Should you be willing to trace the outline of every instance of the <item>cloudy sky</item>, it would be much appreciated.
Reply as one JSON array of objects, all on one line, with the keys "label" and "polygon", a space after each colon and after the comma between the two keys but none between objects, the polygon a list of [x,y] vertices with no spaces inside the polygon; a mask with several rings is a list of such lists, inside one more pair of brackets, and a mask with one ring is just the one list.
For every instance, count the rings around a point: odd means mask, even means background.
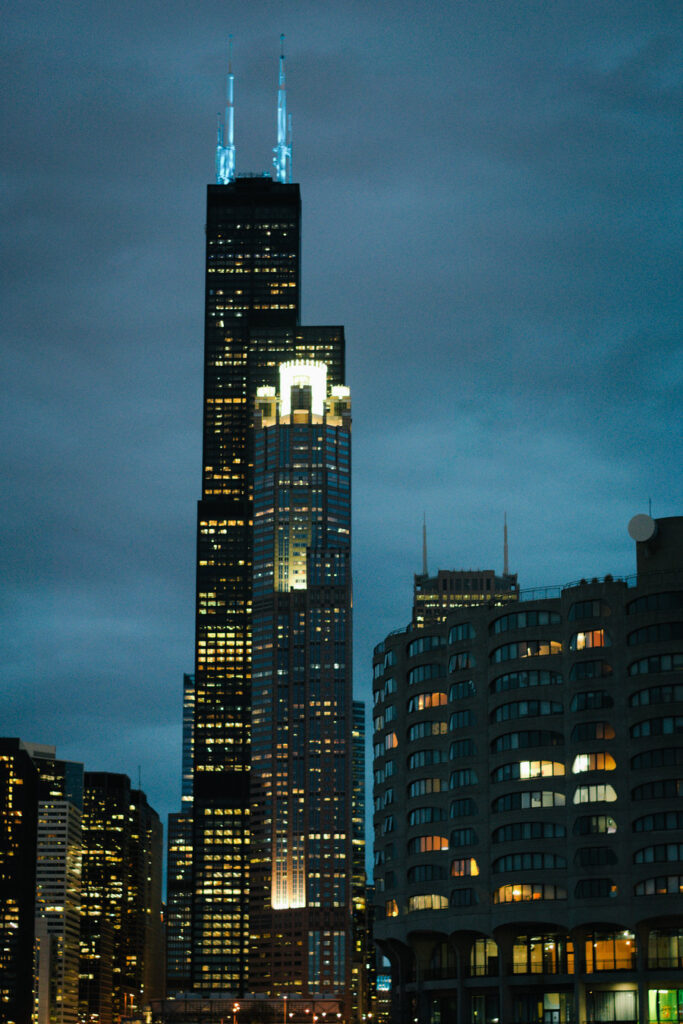
[{"label": "cloudy sky", "polygon": [[509,521],[511,566],[523,587],[565,583],[585,575],[630,574],[636,567],[626,525],[633,513],[682,514],[680,213],[683,8],[676,0],[542,0],[434,2],[427,0],[230,2],[10,0],[3,16],[2,270],[2,733],[57,745],[60,755],[138,778],[163,817],[179,802],[181,678],[193,665],[195,504],[200,494],[204,188],[213,176],[215,117],[224,100],[227,36],[233,33],[238,172],[268,170],[274,141],[279,33],[286,33],[288,104],[294,120],[294,174],[303,196],[303,323],[346,324],[348,378],[354,401],[355,688],[368,697],[372,645],[410,617],[412,573],[420,568],[422,515],[428,518],[430,568],[502,568],[503,512]]}]

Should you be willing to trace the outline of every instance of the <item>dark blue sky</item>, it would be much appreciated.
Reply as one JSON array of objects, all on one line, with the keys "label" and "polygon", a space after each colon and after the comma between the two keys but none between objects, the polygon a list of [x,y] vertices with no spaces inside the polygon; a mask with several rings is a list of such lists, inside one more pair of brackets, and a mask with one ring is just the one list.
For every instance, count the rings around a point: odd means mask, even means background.
[{"label": "dark blue sky", "polygon": [[508,511],[511,565],[525,587],[564,583],[582,576],[635,571],[626,521],[652,499],[653,516],[682,514],[680,209],[683,9],[678,2],[384,2],[95,2],[13,1],[3,14],[2,295],[2,733],[57,744],[61,755],[138,778],[163,816],[179,801],[181,676],[193,666],[195,506],[200,490],[204,187],[212,179],[215,115],[223,103],[227,35],[233,32],[238,172],[268,170],[275,133],[278,39],[286,32],[289,109],[294,119],[294,175],[303,193],[303,322],[346,324],[348,379],[354,399],[355,686],[358,696],[369,696],[371,646],[409,618],[413,572],[421,565],[421,515],[428,515],[430,568],[502,568],[502,521]]}]

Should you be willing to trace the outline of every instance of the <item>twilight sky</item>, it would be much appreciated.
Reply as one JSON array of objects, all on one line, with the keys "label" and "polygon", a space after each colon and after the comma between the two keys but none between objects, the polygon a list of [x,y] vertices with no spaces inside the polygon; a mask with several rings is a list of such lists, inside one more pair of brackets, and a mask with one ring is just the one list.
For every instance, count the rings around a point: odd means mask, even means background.
[{"label": "twilight sky", "polygon": [[562,584],[585,575],[632,574],[636,560],[625,527],[633,513],[683,514],[681,383],[681,145],[683,8],[678,1],[583,0],[434,3],[430,0],[229,2],[10,0],[3,13],[2,208],[2,568],[1,733],[58,745],[59,755],[138,778],[162,817],[179,804],[181,679],[193,666],[195,505],[200,493],[205,186],[213,177],[215,117],[224,100],[227,35],[234,34],[237,172],[269,170],[275,135],[278,35],[286,32],[288,106],[294,121],[294,180],[301,183],[303,204],[303,323],[346,324],[348,381],[354,401],[355,690],[364,699],[371,693],[371,647],[410,616],[412,575],[421,565],[421,515],[427,513],[430,568],[502,568],[502,522],[507,510],[511,564],[523,587]]}]

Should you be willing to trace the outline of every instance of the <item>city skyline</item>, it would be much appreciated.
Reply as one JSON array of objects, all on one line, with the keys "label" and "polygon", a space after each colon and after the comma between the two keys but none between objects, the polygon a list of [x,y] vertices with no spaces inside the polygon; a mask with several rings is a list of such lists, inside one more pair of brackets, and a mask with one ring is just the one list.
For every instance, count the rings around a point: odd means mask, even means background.
[{"label": "city skyline", "polygon": [[675,403],[677,290],[675,196],[676,41],[682,18],[675,5],[606,4],[588,20],[588,4],[560,4],[542,14],[533,5],[469,5],[445,14],[397,3],[393,40],[377,15],[334,4],[325,16],[303,3],[295,14],[258,2],[228,25],[220,5],[206,4],[192,23],[171,3],[162,22],[143,11],[116,19],[96,4],[87,23],[49,6],[18,5],[8,18],[10,111],[5,173],[9,188],[6,320],[5,486],[12,497],[4,521],[6,733],[58,746],[61,756],[138,779],[162,818],[179,804],[182,674],[193,670],[194,511],[201,439],[203,195],[213,176],[214,112],[223,106],[228,34],[234,33],[237,173],[271,169],[280,31],[286,32],[290,110],[294,118],[294,174],[303,194],[303,322],[345,323],[349,341],[347,380],[354,393],[356,696],[369,697],[371,646],[387,631],[408,621],[410,580],[421,565],[421,514],[427,514],[430,568],[503,567],[503,511],[508,510],[511,569],[524,587],[565,583],[588,572],[634,573],[626,522],[652,499],[655,517],[680,512],[680,442]]}]

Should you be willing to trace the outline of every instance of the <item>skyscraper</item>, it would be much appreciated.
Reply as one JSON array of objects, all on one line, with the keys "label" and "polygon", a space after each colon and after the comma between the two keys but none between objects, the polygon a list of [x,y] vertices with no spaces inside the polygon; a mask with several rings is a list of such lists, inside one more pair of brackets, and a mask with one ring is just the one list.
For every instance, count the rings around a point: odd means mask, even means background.
[{"label": "skyscraper", "polygon": [[313,362],[287,362],[280,367],[280,386],[258,388],[254,454],[254,492],[251,811],[252,817],[250,927],[251,937],[250,988],[276,997],[289,994],[338,1001],[348,1012],[352,961],[351,893],[352,869],[352,705],[350,655],[351,601],[350,544],[350,399],[347,387],[327,387],[327,366]]},{"label": "skyscraper", "polygon": [[278,99],[278,144],[276,148],[276,177],[236,177],[232,124],[232,73],[229,77],[228,108],[217,151],[217,184],[208,186],[206,228],[206,277],[202,496],[198,507],[193,809],[192,989],[203,992],[227,991],[241,994],[248,990],[249,924],[251,715],[252,705],[251,615],[253,460],[251,423],[257,386],[276,386],[278,365],[293,359],[325,362],[330,386],[344,383],[344,339],[342,327],[300,327],[300,198],[298,186],[287,181],[290,150],[286,139],[287,125],[284,96],[284,65],[281,57]]},{"label": "skyscraper", "polygon": [[1,738],[0,743],[0,909],[0,1024],[11,1024],[30,1020],[32,1005],[37,816],[38,775],[30,757],[18,738]]},{"label": "skyscraper", "polygon": [[25,744],[39,774],[36,891],[37,934],[43,931],[41,946],[42,968],[36,986],[35,996],[38,1004],[34,1024],[75,1024],[78,1016],[80,939],[82,844],[81,822],[83,802],[83,764],[56,759],[55,747],[35,744]]}]

